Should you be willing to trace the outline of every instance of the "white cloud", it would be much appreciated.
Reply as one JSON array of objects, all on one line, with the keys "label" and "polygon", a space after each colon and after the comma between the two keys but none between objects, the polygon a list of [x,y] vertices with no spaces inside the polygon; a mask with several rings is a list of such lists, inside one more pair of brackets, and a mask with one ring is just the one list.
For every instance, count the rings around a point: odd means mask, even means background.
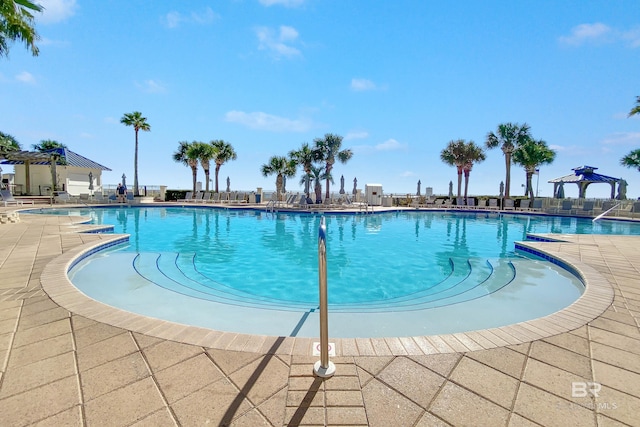
[{"label": "white cloud", "polygon": [[225,113],[225,120],[228,122],[237,123],[243,125],[252,129],[279,132],[304,132],[309,130],[312,125],[311,121],[304,119],[299,119],[295,120],[277,116],[261,112],[254,112],[248,113],[236,110]]},{"label": "white cloud", "polygon": [[15,76],[15,79],[23,83],[30,84],[35,84],[35,78],[31,73],[24,71]]},{"label": "white cloud", "polygon": [[120,122],[117,118],[111,117],[105,117],[104,120],[105,123],[112,124],[119,124]]},{"label": "white cloud", "polygon": [[627,40],[632,48],[635,48],[640,47],[640,27],[637,27],[633,29],[628,31],[627,31],[622,34],[622,39]]},{"label": "white cloud", "polygon": [[577,46],[581,45],[585,43],[602,42],[607,41],[612,31],[610,27],[601,23],[595,23],[593,24],[581,24],[573,28],[569,36],[560,36],[559,41],[563,44]]},{"label": "white cloud", "polygon": [[259,44],[259,49],[271,52],[274,57],[278,58],[285,57],[289,58],[301,55],[301,51],[291,45],[298,40],[299,34],[295,28],[288,26],[280,26],[277,31],[266,27],[259,27],[255,29]]},{"label": "white cloud", "polygon": [[368,132],[364,131],[350,131],[352,132],[348,132],[344,138],[344,140],[348,140],[363,139],[367,138],[369,136]]},{"label": "white cloud", "polygon": [[207,25],[212,23],[220,17],[211,8],[207,7],[203,12],[192,12],[186,15],[180,13],[176,11],[172,11],[168,13],[162,18],[162,22],[169,28],[171,29],[179,27],[182,23],[189,24]]},{"label": "white cloud", "polygon": [[406,171],[402,173],[399,175],[402,177],[412,177],[417,176],[417,174],[411,171]]},{"label": "white cloud", "polygon": [[580,46],[586,44],[623,43],[632,48],[636,48],[640,47],[640,27],[637,26],[629,30],[622,30],[610,27],[602,23],[594,23],[592,24],[581,24],[573,28],[570,35],[566,36],[562,36],[558,39],[561,44],[571,46]]},{"label": "white cloud", "polygon": [[136,86],[141,90],[148,93],[162,93],[166,92],[166,87],[159,81],[150,79],[140,83],[136,82]]},{"label": "white cloud", "polygon": [[551,150],[560,151],[566,151],[567,149],[566,147],[559,145],[550,144],[549,147]]},{"label": "white cloud", "polygon": [[42,23],[55,23],[63,21],[75,14],[77,7],[76,0],[38,0],[37,3],[43,6],[43,11],[37,18],[38,21]]},{"label": "white cloud", "polygon": [[375,90],[376,86],[371,80],[359,78],[353,78],[351,81],[351,89],[355,91],[362,91]]},{"label": "white cloud", "polygon": [[640,132],[620,132],[609,136],[602,141],[603,144],[610,145],[640,145]]},{"label": "white cloud", "polygon": [[364,154],[368,153],[384,151],[384,152],[391,151],[406,150],[408,146],[407,144],[403,144],[392,138],[381,143],[374,145],[361,145],[353,147],[353,151],[360,154]]},{"label": "white cloud", "polygon": [[303,4],[305,0],[259,0],[259,3],[265,6],[269,7],[275,5],[281,5],[285,7],[297,7]]},{"label": "white cloud", "polygon": [[398,140],[392,139],[388,139],[388,140],[382,143],[376,145],[374,148],[377,151],[389,151],[402,150],[407,148],[407,144],[402,144],[397,141]]}]

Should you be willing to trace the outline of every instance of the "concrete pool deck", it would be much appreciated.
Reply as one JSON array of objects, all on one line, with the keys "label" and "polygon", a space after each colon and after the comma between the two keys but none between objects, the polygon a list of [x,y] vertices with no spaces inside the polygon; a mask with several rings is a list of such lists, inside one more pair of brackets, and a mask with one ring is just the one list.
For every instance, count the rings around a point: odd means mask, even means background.
[{"label": "concrete pool deck", "polygon": [[259,346],[209,330],[211,345],[184,344],[194,339],[183,331],[172,332],[172,340],[159,338],[169,327],[158,326],[139,333],[141,326],[118,327],[117,313],[98,313],[105,320],[97,321],[56,304],[41,287],[52,261],[112,236],[76,233],[85,226],[72,225],[69,217],[23,215],[19,223],[0,224],[0,425],[168,425],[386,425],[561,425],[638,425],[640,421],[640,237],[583,235],[562,236],[566,243],[535,243],[551,254],[567,260],[578,260],[587,279],[591,273],[614,289],[614,302],[586,320],[570,314],[545,327],[559,330],[540,339],[522,337],[515,331],[505,336],[472,335],[470,342],[427,340],[431,347],[415,339],[390,340],[379,346],[352,339],[354,349],[339,343],[336,376],[323,382],[312,375],[312,365],[318,358],[304,353],[309,347],[284,338],[262,337]]}]

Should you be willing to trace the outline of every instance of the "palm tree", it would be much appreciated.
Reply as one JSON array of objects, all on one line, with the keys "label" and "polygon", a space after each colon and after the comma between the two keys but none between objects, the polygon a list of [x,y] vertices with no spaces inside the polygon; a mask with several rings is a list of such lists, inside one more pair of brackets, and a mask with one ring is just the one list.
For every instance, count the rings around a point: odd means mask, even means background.
[{"label": "palm tree", "polygon": [[228,161],[237,159],[237,154],[231,144],[226,142],[223,140],[213,140],[209,143],[214,147],[215,153],[215,161],[216,165],[215,172],[215,192],[217,193],[219,190],[218,183],[219,171],[222,165]]},{"label": "palm tree", "polygon": [[44,8],[40,5],[28,0],[0,0],[0,57],[4,56],[7,57],[9,49],[9,42],[22,41],[31,52],[33,56],[38,56],[39,50],[35,43],[40,38],[34,27],[34,17],[33,12],[41,12]]},{"label": "palm tree", "polygon": [[330,178],[333,166],[337,160],[344,164],[353,156],[353,152],[349,149],[341,150],[342,138],[341,136],[334,134],[325,134],[324,138],[314,138],[315,148],[318,152],[317,160],[325,163],[325,175],[326,189],[325,198],[330,199]]},{"label": "palm tree", "polygon": [[620,161],[621,165],[626,167],[633,168],[637,168],[640,173],[640,149],[635,149],[623,157]]},{"label": "palm tree", "polygon": [[522,125],[511,123],[504,123],[497,126],[496,133],[489,132],[485,143],[487,148],[492,149],[500,146],[505,158],[506,171],[505,188],[505,198],[509,198],[510,192],[510,176],[511,158],[514,151],[518,145],[531,138],[530,133],[530,128],[526,123]]},{"label": "palm tree", "polygon": [[[324,172],[324,167],[320,166],[316,166],[312,164],[310,168],[309,172],[304,174],[300,181],[301,186],[302,185],[306,184],[306,180],[308,179],[313,182],[314,191],[315,195],[315,203],[317,204],[322,203],[322,187],[321,182],[327,178]],[[306,195],[309,197],[309,194]]]},{"label": "palm tree", "polygon": [[39,144],[33,144],[32,147],[35,150],[39,152],[51,152],[50,161],[50,169],[52,181],[52,191],[58,191],[57,180],[57,164],[66,164],[66,159],[63,158],[56,149],[61,148],[67,148],[66,145],[57,141],[48,139],[46,140],[41,140]]},{"label": "palm tree", "polygon": [[477,145],[472,141],[469,141],[465,146],[464,152],[464,156],[465,163],[463,168],[464,172],[465,182],[464,199],[467,199],[468,192],[468,188],[469,176],[474,164],[475,163],[479,163],[485,160],[486,156],[482,148]]},{"label": "palm tree", "polygon": [[529,138],[518,146],[513,153],[513,162],[524,167],[526,174],[526,186],[525,195],[528,195],[532,204],[535,196],[532,185],[532,178],[539,166],[545,164],[550,164],[554,161],[556,154],[555,150],[550,149],[545,141],[541,140],[536,140]]},{"label": "palm tree", "polygon": [[198,164],[202,150],[203,143],[196,141],[189,143],[185,141],[179,142],[179,147],[173,155],[173,160],[191,168],[192,172],[193,188],[193,193],[197,192],[196,191],[197,174]]},{"label": "palm tree", "polygon": [[283,156],[272,156],[267,164],[262,164],[261,171],[264,177],[275,174],[277,175],[276,182],[276,186],[277,200],[280,200],[280,195],[282,191],[284,177],[294,177],[296,173],[296,162]]},{"label": "palm tree", "polygon": [[[289,157],[295,161],[298,165],[302,166],[305,173],[301,182],[301,184],[306,184],[307,177],[311,175],[311,171],[314,162],[321,159],[321,153],[317,150],[313,149],[308,143],[303,143],[300,149],[296,150],[292,150],[289,154]],[[305,195],[309,198],[309,192]]]},{"label": "palm tree", "polygon": [[4,155],[9,152],[16,151],[20,151],[21,147],[20,143],[11,135],[0,132],[0,159],[4,158]]},{"label": "palm tree", "polygon": [[460,139],[450,141],[445,149],[441,151],[440,157],[443,162],[452,166],[456,166],[458,178],[457,193],[457,197],[461,196],[462,175],[466,161],[465,156],[465,140]]},{"label": "palm tree", "polygon": [[205,191],[209,191],[210,173],[210,161],[216,157],[217,152],[215,148],[210,144],[200,143],[199,150],[199,161],[204,171],[206,184],[205,185]]},{"label": "palm tree", "polygon": [[629,117],[640,114],[640,96],[637,96],[636,101],[636,106],[632,108],[628,115],[628,117]]},{"label": "palm tree", "polygon": [[54,140],[41,140],[39,144],[33,144],[32,147],[35,151],[42,152],[44,152],[52,150],[58,148],[66,148],[68,147],[64,144]]},{"label": "palm tree", "polygon": [[121,123],[127,126],[133,126],[135,133],[135,143],[134,166],[134,196],[139,196],[138,179],[138,133],[140,130],[145,131],[150,131],[150,126],[147,122],[147,118],[142,117],[142,113],[135,111],[132,113],[128,113],[124,115],[121,119]]}]

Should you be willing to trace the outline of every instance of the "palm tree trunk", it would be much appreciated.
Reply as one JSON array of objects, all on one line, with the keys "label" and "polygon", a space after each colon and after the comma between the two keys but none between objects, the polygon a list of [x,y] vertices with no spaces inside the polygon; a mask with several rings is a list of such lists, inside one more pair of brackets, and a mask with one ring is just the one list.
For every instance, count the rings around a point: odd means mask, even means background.
[{"label": "palm tree trunk", "polygon": [[458,168],[458,173],[457,192],[457,197],[461,197],[462,187],[462,175],[463,173],[462,168]]},{"label": "palm tree trunk", "polygon": [[135,142],[134,163],[134,196],[139,196],[138,183],[138,130],[136,127],[135,132]]},{"label": "palm tree trunk", "polygon": [[466,202],[466,201],[468,193],[468,185],[470,172],[466,170],[464,172],[465,181],[464,196],[465,204]]},{"label": "palm tree trunk", "polygon": [[331,163],[327,163],[326,166],[326,172],[327,174],[326,183],[325,200],[330,199],[330,178],[329,178],[331,170],[332,170],[332,165]]},{"label": "palm tree trunk", "polygon": [[218,193],[219,191],[218,183],[218,179],[220,167],[220,165],[216,163],[215,174],[215,192]]},{"label": "palm tree trunk", "polygon": [[197,172],[197,164],[196,166],[192,166],[192,175],[193,193],[195,196],[196,190]]},{"label": "palm tree trunk", "polygon": [[509,198],[510,194],[510,171],[511,157],[511,153],[509,152],[505,152],[506,175],[505,184],[505,198]]},{"label": "palm tree trunk", "polygon": [[205,174],[206,185],[206,189],[205,191],[209,192],[209,182],[210,170],[208,169],[206,169],[204,170]]}]

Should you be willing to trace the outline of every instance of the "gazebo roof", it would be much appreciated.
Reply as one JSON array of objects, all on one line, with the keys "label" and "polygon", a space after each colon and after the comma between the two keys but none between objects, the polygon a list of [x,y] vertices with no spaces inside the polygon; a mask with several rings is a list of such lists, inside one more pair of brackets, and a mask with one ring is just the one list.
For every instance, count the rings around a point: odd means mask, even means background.
[{"label": "gazebo roof", "polygon": [[582,167],[573,168],[574,173],[569,175],[553,179],[548,181],[550,183],[608,183],[610,184],[619,182],[622,179],[599,174],[593,171],[599,168],[590,166],[580,166]]},{"label": "gazebo roof", "polygon": [[67,166],[71,166],[111,171],[111,169],[78,154],[66,148],[57,148],[43,152],[38,152],[22,151],[8,152],[4,154],[5,159],[0,162],[0,164],[15,165],[21,165],[28,161],[32,165],[51,165],[51,154],[57,154],[64,158]]}]

